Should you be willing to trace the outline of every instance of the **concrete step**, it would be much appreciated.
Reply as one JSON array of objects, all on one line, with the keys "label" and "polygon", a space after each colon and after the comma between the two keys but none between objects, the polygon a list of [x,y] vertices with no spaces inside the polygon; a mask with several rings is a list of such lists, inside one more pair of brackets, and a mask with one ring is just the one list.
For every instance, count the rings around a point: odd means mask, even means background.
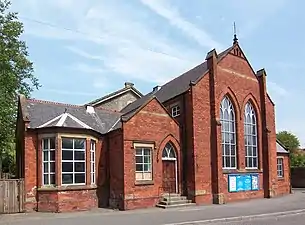
[{"label": "concrete step", "polygon": [[191,200],[183,199],[178,199],[176,200],[164,201],[164,200],[159,202],[159,204],[164,205],[177,205],[190,203],[192,202]]},{"label": "concrete step", "polygon": [[163,194],[163,197],[180,197],[181,195],[182,194],[175,193],[171,193],[169,194]]},{"label": "concrete step", "polygon": [[168,197],[163,196],[163,201],[170,201],[183,200],[187,200],[187,197],[185,196],[166,196]]},{"label": "concrete step", "polygon": [[186,204],[181,204],[169,205],[165,205],[157,204],[156,207],[163,208],[163,209],[174,208],[180,208],[185,207],[194,206],[197,204],[193,203],[184,203]]}]

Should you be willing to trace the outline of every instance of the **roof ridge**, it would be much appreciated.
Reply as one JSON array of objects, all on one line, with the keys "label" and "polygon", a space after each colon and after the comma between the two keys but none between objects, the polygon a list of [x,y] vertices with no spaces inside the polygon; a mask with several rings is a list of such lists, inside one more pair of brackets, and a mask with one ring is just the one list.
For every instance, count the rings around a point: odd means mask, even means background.
[{"label": "roof ridge", "polygon": [[30,98],[28,98],[27,101],[32,102],[43,103],[47,104],[60,105],[64,106],[79,107],[79,108],[83,107],[83,105],[79,105],[66,103],[57,102],[45,100]]}]

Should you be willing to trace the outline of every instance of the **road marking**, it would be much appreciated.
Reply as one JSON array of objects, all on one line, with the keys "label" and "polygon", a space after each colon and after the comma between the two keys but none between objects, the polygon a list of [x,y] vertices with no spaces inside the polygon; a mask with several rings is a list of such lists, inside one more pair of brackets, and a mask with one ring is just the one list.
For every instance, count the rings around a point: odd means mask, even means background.
[{"label": "road marking", "polygon": [[281,217],[294,214],[301,214],[305,213],[305,209],[300,209],[302,210],[295,210],[279,212],[262,214],[257,214],[246,216],[228,217],[224,218],[210,219],[193,221],[179,222],[175,223],[171,223],[163,224],[164,225],[186,225],[203,224],[219,222],[223,222],[238,221],[247,220],[255,218],[264,218],[274,216]]},{"label": "road marking", "polygon": [[193,211],[200,211],[206,209],[202,207],[200,208],[187,208],[177,209],[176,211],[182,212]]}]

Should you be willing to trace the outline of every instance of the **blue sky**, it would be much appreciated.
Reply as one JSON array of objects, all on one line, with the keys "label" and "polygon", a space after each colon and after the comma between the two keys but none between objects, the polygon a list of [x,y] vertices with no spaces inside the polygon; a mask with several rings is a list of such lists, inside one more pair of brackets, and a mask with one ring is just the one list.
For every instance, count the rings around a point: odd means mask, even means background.
[{"label": "blue sky", "polygon": [[302,28],[305,24],[303,13],[305,2],[293,0],[257,0],[253,1],[235,0],[218,1],[202,0],[187,1],[183,0],[89,0],[85,1],[73,0],[14,0],[12,9],[19,12],[20,19],[24,22],[25,32],[22,38],[26,41],[29,48],[30,59],[34,62],[36,75],[43,86],[32,94],[34,98],[77,104],[81,104],[123,87],[125,81],[133,82],[140,91],[147,93],[156,85],[161,85],[181,73],[204,61],[207,52],[215,47],[219,52],[232,44],[233,20],[236,24],[240,44],[255,70],[265,68],[267,72],[268,91],[276,105],[276,116],[277,130],[290,130],[299,136],[302,146],[305,146],[305,132],[303,115],[305,111],[305,105],[303,99],[305,78],[302,74],[305,66],[305,33]]}]

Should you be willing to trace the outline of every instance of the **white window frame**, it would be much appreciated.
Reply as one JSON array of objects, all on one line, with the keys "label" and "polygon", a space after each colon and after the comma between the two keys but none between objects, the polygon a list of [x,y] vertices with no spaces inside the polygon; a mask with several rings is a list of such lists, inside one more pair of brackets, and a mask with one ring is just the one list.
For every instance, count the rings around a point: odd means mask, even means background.
[{"label": "white window frame", "polygon": [[[55,160],[55,151],[56,141],[55,137],[50,137],[46,138],[43,138],[41,143],[42,147],[42,185],[45,186],[55,186],[56,182],[55,167],[56,167]],[[51,139],[55,140],[54,141],[54,148],[51,148]],[[46,148],[44,148],[44,141],[47,140],[47,143],[48,147]],[[54,152],[54,160],[51,160],[51,152]],[[51,175],[54,175],[54,183],[51,183]],[[48,177],[48,182],[45,182],[44,176],[47,175]],[[52,162],[54,165],[54,171],[51,171],[51,166]],[[45,164],[47,164],[48,165],[47,170],[47,172],[43,171],[45,170]],[[46,152],[47,154],[48,159],[46,161],[44,155]]]},{"label": "white window frame", "polygon": [[[236,128],[236,123],[235,112],[234,107],[230,99],[226,96],[225,96],[221,102],[220,107],[220,120],[221,124],[222,144],[222,165],[223,169],[236,169],[237,167],[237,161],[236,140],[236,135],[237,137]],[[228,118],[225,118],[224,115],[228,115]],[[229,159],[229,162],[227,166],[227,163],[227,159]],[[232,166],[232,162],[234,162],[234,166]]]},{"label": "white window frame", "polygon": [[180,106],[178,105],[176,105],[172,107],[171,110],[172,117],[175,117],[180,116]]},{"label": "white window frame", "polygon": [[[153,159],[152,155],[153,151],[153,147],[148,145],[137,145],[134,147],[135,151],[135,173],[136,181],[152,181],[153,179],[153,172],[152,174],[153,168],[152,169],[153,164]],[[146,157],[149,156],[149,163],[146,163],[144,159]],[[137,165],[142,165],[142,170],[137,170]],[[141,157],[142,158],[142,162],[137,162],[137,157]],[[144,155],[145,151],[145,150],[149,150],[149,154]],[[148,169],[146,171],[145,169],[145,165],[148,165]],[[139,154],[138,155],[137,150],[141,150],[141,153]],[[142,178],[139,178],[140,177]]]},{"label": "white window frame", "polygon": [[91,140],[90,143],[90,170],[91,180],[91,184],[96,184],[96,174],[95,176],[96,170],[96,142],[95,140]]},{"label": "white window frame", "polygon": [[[258,148],[257,127],[257,121],[256,114],[252,105],[249,101],[245,106],[244,113],[244,135],[245,155],[245,168],[248,169],[258,169]],[[249,166],[251,160],[253,166]],[[256,160],[256,166],[253,165]]]},{"label": "white window frame", "polygon": [[[66,149],[62,147],[62,145],[63,141],[62,141],[61,146],[61,153],[64,151],[72,151],[73,153],[73,159],[71,160],[61,160],[61,168],[63,168],[63,163],[72,163],[73,167],[73,168],[72,172],[63,172],[63,169],[62,171],[61,178],[61,182],[62,186],[77,185],[85,185],[86,183],[86,143],[86,138],[70,137],[62,137],[62,140],[65,139],[72,139],[73,147],[72,149]],[[63,175],[65,174],[72,174],[72,183],[67,184],[63,184]],[[84,140],[84,149],[75,149],[75,140],[78,139]],[[84,172],[75,172],[75,163],[76,163],[79,162],[84,163]],[[84,153],[84,160],[76,160],[74,159],[75,155],[74,153],[77,151],[83,151]],[[75,183],[75,174],[84,174],[84,183]]]},{"label": "white window frame", "polygon": [[284,158],[282,157],[277,157],[277,177],[279,178],[283,178],[284,176]]}]

